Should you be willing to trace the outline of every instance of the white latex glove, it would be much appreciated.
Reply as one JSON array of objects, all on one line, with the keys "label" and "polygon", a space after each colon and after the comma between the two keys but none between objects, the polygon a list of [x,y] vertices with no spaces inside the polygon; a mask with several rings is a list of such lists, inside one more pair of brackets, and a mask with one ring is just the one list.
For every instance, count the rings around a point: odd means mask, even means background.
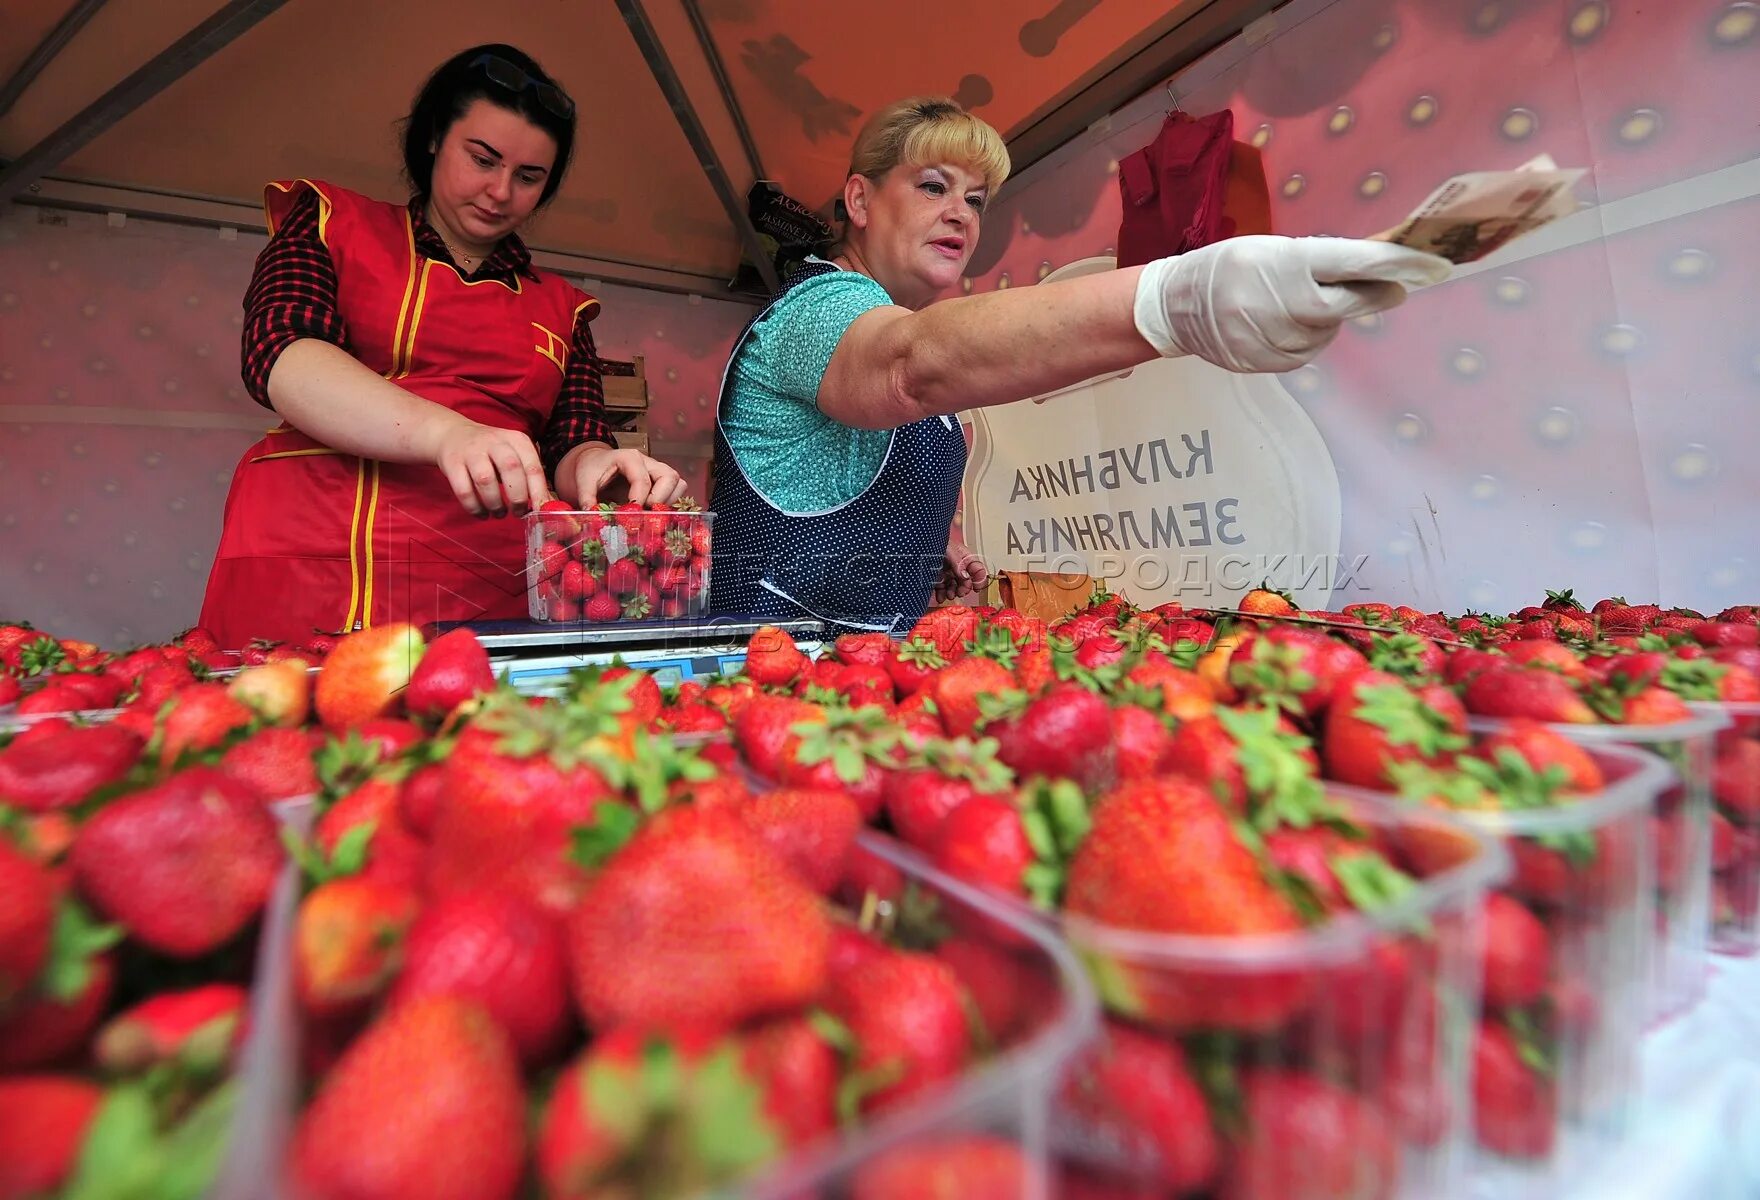
[{"label": "white latex glove", "polygon": [[1139,333],[1164,357],[1195,355],[1223,368],[1241,373],[1289,371],[1313,359],[1336,335],[1343,322],[1403,303],[1407,289],[1438,283],[1449,275],[1451,264],[1443,258],[1386,243],[1354,239],[1252,235],[1223,240],[1182,255],[1152,261],[1144,269],[1136,291],[1134,317]]}]

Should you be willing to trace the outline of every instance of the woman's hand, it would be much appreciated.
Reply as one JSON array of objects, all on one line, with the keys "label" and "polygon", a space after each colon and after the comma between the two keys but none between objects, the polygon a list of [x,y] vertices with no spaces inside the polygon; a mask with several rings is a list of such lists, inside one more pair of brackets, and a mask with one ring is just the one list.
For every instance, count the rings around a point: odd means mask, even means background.
[{"label": "woman's hand", "polygon": [[1227,239],[1178,256],[1156,260],[1145,267],[1137,283],[1133,318],[1142,337],[1163,357],[1195,355],[1227,370],[1246,373],[1290,371],[1310,361],[1334,339],[1344,321],[1393,307],[1404,301],[1407,289],[1433,284],[1447,278],[1452,264],[1439,257],[1384,242],[1336,238],[1253,235]]},{"label": "woman's hand", "polygon": [[990,578],[990,570],[982,557],[970,549],[957,534],[949,538],[942,575],[935,589],[934,597],[937,603],[945,603],[962,596],[982,593]]},{"label": "woman's hand", "polygon": [[685,495],[686,485],[678,471],[667,464],[633,449],[615,449],[600,443],[587,443],[572,449],[557,467],[557,488],[562,497],[581,509],[591,508],[609,498],[640,504],[670,503]]},{"label": "woman's hand", "polygon": [[550,497],[541,458],[531,438],[522,432],[483,425],[449,413],[454,418],[443,425],[434,443],[433,461],[446,478],[461,506],[474,515],[506,516],[510,511],[517,515],[536,509]]}]

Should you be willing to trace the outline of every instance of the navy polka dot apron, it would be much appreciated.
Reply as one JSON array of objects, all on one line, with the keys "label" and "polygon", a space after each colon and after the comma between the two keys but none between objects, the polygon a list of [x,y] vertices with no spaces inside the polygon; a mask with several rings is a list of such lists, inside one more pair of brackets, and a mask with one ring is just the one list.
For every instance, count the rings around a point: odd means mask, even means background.
[{"label": "navy polka dot apron", "polygon": [[[942,567],[967,455],[962,428],[952,417],[931,417],[894,429],[880,472],[860,495],[833,509],[810,513],[787,512],[770,503],[743,473],[720,422],[731,401],[732,363],[764,310],[749,324],[736,342],[721,384],[714,444],[715,479],[711,507],[715,513],[710,604],[711,613],[767,619],[817,618],[827,623],[830,633],[879,630],[903,636],[924,612]],[[790,274],[776,300],[805,280],[838,268],[815,261]]]}]

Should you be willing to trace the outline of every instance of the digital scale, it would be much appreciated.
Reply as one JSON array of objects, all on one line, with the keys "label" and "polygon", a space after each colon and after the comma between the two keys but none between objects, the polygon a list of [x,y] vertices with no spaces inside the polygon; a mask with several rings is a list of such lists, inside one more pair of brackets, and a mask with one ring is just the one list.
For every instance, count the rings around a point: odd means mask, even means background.
[{"label": "digital scale", "polygon": [[[737,672],[743,665],[749,636],[767,624],[787,631],[805,653],[815,654],[822,644],[824,626],[816,620],[765,620],[724,615],[690,619],[598,624],[519,621],[465,622],[488,650],[497,676],[505,674],[516,689],[532,695],[559,691],[568,673],[589,665],[609,666],[616,662],[651,673],[662,686]],[[430,639],[456,625],[435,626]]]}]

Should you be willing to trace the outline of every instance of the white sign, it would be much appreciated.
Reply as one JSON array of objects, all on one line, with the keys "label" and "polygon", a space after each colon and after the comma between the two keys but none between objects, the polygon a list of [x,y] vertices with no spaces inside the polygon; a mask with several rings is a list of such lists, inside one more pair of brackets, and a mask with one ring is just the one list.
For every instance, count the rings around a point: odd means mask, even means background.
[{"label": "white sign", "polygon": [[[973,448],[965,480],[965,538],[997,570],[1083,573],[1102,580],[1137,603],[1229,607],[1247,591],[1264,583],[1291,593],[1303,608],[1326,608],[1333,589],[1347,586],[1362,565],[1340,560],[1341,493],[1333,460],[1312,421],[1274,376],[1235,375],[1193,358],[1162,360],[1019,403],[979,410],[973,414]],[[1045,283],[1114,269],[1115,259],[1095,257],[1047,275]]]}]

